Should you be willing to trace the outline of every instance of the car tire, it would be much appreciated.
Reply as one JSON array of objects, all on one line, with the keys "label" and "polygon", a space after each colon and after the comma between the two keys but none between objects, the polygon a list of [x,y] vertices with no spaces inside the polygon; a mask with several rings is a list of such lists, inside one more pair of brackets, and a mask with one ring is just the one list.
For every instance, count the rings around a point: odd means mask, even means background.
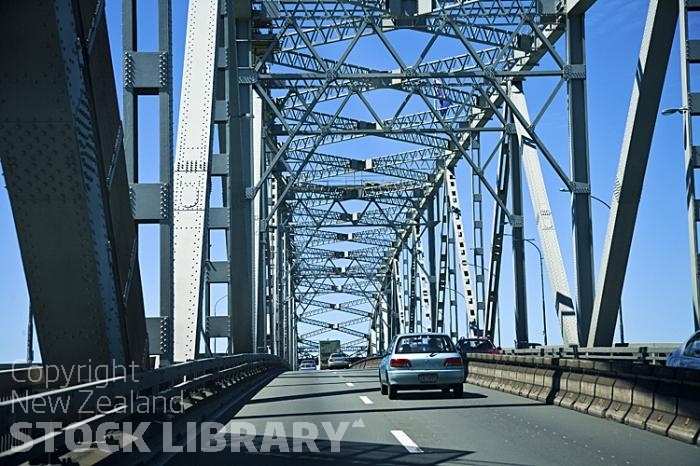
[{"label": "car tire", "polygon": [[397,398],[397,387],[393,385],[389,385],[388,389],[388,393],[389,399],[394,400]]},{"label": "car tire", "polygon": [[389,390],[387,386],[383,384],[381,384],[381,394],[383,395],[387,395]]},{"label": "car tire", "polygon": [[455,398],[461,398],[463,395],[463,385],[461,384],[459,384],[454,386],[454,394]]}]

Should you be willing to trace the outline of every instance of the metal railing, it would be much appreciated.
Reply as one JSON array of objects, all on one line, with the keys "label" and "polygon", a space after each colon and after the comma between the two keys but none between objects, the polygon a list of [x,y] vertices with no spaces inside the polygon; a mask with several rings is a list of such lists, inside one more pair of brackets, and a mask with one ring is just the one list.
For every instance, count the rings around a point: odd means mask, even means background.
[{"label": "metal railing", "polygon": [[[201,399],[205,399],[213,393],[226,389],[260,374],[275,371],[290,370],[287,362],[273,355],[265,354],[243,354],[185,362],[154,370],[124,374],[106,379],[90,381],[61,388],[44,387],[36,383],[28,383],[23,389],[12,388],[10,392],[4,394],[5,401],[0,401],[0,464],[15,459],[13,449],[21,444],[10,435],[10,429],[18,423],[28,423],[33,426],[38,422],[49,422],[61,423],[61,428],[55,432],[47,435],[35,435],[44,431],[22,430],[34,440],[23,445],[25,450],[20,457],[29,458],[42,452],[44,441],[51,440],[56,447],[60,446],[66,431],[75,423],[91,425],[128,418],[137,413],[134,409],[135,400],[159,399],[163,406],[180,406],[183,401],[189,405],[194,405]],[[18,378],[28,374],[28,368],[20,368],[12,380],[19,386]],[[166,409],[152,413],[156,416],[173,414]],[[33,367],[34,378],[43,371],[41,367]],[[8,379],[7,371],[3,371],[4,380]],[[61,407],[49,410],[45,407]]]},{"label": "metal railing", "polygon": [[606,348],[593,347],[593,348],[570,346],[538,346],[533,348],[519,349],[504,349],[502,353],[506,354],[540,356],[575,359],[604,360],[625,360],[649,364],[665,364],[666,358],[680,344],[666,343],[655,343],[651,344],[641,343],[618,347]]}]

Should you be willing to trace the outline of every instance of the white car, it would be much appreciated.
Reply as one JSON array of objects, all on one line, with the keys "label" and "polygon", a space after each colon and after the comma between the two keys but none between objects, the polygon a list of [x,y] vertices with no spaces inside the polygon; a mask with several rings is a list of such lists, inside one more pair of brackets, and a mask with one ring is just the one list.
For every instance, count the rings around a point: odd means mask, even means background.
[{"label": "white car", "polygon": [[413,333],[398,335],[392,341],[388,349],[388,353],[382,360],[379,367],[379,379],[382,395],[388,394],[390,399],[395,399],[399,390],[413,390],[440,389],[446,394],[452,389],[456,398],[463,395],[464,369],[463,359],[448,335],[437,333]]},{"label": "white car", "polygon": [[303,361],[299,366],[299,371],[304,371],[317,370],[316,364],[314,362],[310,361]]},{"label": "white car", "polygon": [[328,360],[328,369],[349,368],[350,366],[350,361],[348,356],[344,353],[332,353]]}]

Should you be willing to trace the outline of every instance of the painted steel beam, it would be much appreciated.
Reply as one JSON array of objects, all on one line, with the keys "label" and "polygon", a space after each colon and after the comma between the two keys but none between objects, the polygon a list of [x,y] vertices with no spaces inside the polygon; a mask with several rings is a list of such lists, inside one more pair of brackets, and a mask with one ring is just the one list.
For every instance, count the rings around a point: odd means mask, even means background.
[{"label": "painted steel beam", "polygon": [[677,1],[651,0],[635,76],[616,180],[616,187],[611,204],[610,217],[604,243],[598,286],[589,332],[586,340],[589,347],[612,346],[614,333],[624,282],[652,139],[679,12],[679,5]]},{"label": "painted steel beam", "polygon": [[566,37],[568,66],[583,71],[573,74],[567,85],[569,108],[570,148],[570,161],[572,185],[572,217],[575,271],[577,295],[578,332],[580,341],[586,341],[592,313],[594,296],[594,276],[593,241],[591,215],[589,151],[588,146],[587,95],[585,71],[585,17],[584,12],[575,10],[567,16]]},{"label": "painted steel beam", "polygon": [[17,232],[43,364],[73,369],[77,365],[147,365],[147,342],[135,225],[129,206],[128,178],[114,80],[104,78],[113,74],[103,3],[96,0],[77,2],[28,1],[0,3],[0,27],[4,34],[0,46],[0,59],[5,64],[0,75],[0,156]]},{"label": "painted steel beam", "polygon": [[192,0],[189,5],[185,49],[183,79],[175,159],[173,209],[173,236],[174,336],[173,359],[178,362],[193,359],[197,356],[200,321],[200,309],[202,288],[204,232],[208,207],[209,175],[214,78],[214,62],[218,13],[218,0]]},{"label": "painted steel beam", "polygon": [[[508,155],[510,159],[510,194],[512,214],[515,220],[512,224],[512,239],[514,290],[516,346],[526,345],[529,341],[527,303],[527,294],[525,269],[523,209],[522,194],[522,154],[517,135],[513,128],[513,132],[508,132],[506,136],[508,143]],[[507,115],[513,124],[516,120],[509,108]]]},{"label": "painted steel beam", "polygon": [[[529,137],[522,123],[516,120],[515,126],[521,152],[522,161],[526,177],[542,250],[547,269],[551,289],[554,295],[555,309],[559,322],[564,345],[579,344],[577,321],[573,301],[556,231],[553,213],[550,206],[535,143]],[[529,121],[529,115],[525,95],[519,87],[514,85],[511,89],[510,98],[524,117]]]},{"label": "painted steel beam", "polygon": [[[698,224],[700,217],[698,210],[696,186],[696,178],[700,164],[700,147],[694,143],[694,131],[693,124],[696,120],[698,113],[694,106],[692,101],[690,73],[691,69],[690,63],[698,63],[697,53],[692,53],[689,38],[690,34],[689,27],[690,13],[695,16],[700,9],[700,3],[696,0],[690,2],[679,0],[681,2],[679,8],[679,28],[681,64],[682,107],[688,110],[684,112],[684,147],[686,171],[686,200],[687,204],[691,283],[694,324],[696,331],[700,329],[700,256],[698,248]],[[688,44],[687,48],[682,44]]]},{"label": "painted steel beam", "polygon": [[[123,122],[124,130],[124,146],[130,185],[134,203],[132,211],[138,223],[155,223],[159,225],[160,294],[159,311],[161,317],[172,324],[173,279],[171,194],[172,190],[173,115],[172,46],[172,0],[158,0],[158,21],[151,26],[157,29],[159,51],[155,52],[143,52],[138,50],[138,26],[141,22],[137,15],[136,1],[122,0],[122,46],[124,54]],[[138,168],[140,157],[155,156],[151,154],[139,154],[138,147],[139,122],[138,115],[138,104],[140,95],[157,95],[159,108],[158,129],[159,153],[159,183],[140,183]],[[160,349],[165,351],[161,355],[161,365],[172,360],[172,325],[165,324],[162,335],[158,338]],[[138,199],[144,190],[153,193],[146,199]],[[147,214],[141,215],[140,207]]]}]

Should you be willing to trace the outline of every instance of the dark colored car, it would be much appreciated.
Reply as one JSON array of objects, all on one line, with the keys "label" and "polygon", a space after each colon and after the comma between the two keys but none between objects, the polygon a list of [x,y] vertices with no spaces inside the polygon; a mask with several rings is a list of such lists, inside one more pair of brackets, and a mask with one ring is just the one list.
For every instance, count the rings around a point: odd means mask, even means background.
[{"label": "dark colored car", "polygon": [[700,369],[700,330],[692,336],[682,345],[669,354],[666,361],[666,365],[670,367],[677,367],[695,369]]},{"label": "dark colored car", "polygon": [[487,338],[482,337],[472,338],[466,338],[462,337],[457,343],[457,348],[463,355],[467,353],[482,353],[501,354],[501,348],[496,346]]}]

